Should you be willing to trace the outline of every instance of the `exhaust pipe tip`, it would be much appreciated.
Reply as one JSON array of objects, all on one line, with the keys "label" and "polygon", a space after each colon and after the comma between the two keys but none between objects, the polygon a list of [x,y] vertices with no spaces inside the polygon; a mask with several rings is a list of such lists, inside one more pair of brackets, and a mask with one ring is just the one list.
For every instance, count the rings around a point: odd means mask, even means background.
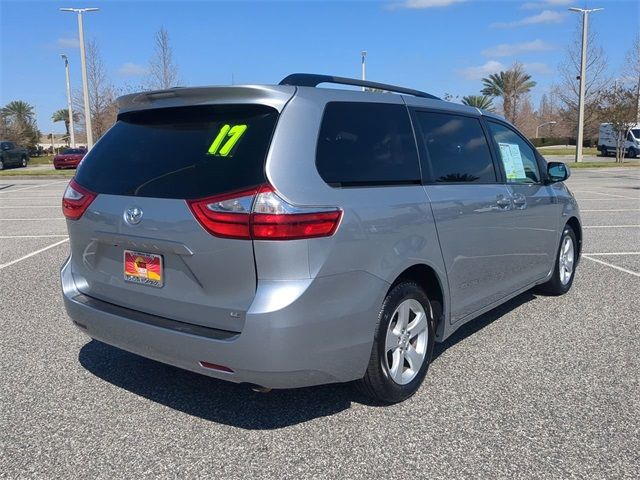
[{"label": "exhaust pipe tip", "polygon": [[262,393],[267,393],[271,392],[272,389],[267,387],[256,385],[251,385],[250,387],[253,392]]}]

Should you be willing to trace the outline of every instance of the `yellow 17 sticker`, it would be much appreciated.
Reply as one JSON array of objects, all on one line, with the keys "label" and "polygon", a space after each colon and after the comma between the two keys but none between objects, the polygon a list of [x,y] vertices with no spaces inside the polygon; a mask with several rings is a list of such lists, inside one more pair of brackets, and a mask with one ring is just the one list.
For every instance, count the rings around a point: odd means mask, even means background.
[{"label": "yellow 17 sticker", "polygon": [[240,124],[232,126],[225,124],[222,127],[214,140],[208,150],[208,154],[219,156],[227,157],[233,148],[248,128],[246,124]]}]

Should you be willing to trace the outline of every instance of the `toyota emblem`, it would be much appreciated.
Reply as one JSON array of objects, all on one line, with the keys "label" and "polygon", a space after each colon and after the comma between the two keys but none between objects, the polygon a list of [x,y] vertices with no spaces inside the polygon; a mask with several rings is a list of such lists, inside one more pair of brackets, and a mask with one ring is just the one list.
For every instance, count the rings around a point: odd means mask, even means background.
[{"label": "toyota emblem", "polygon": [[124,215],[125,222],[131,225],[139,224],[143,216],[143,212],[140,208],[136,207],[132,207],[125,210]]}]

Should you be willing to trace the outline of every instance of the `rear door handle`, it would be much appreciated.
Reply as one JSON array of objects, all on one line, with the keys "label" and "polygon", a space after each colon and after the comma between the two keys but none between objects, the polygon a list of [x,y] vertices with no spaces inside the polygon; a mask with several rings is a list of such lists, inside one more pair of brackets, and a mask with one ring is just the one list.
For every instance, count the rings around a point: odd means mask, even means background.
[{"label": "rear door handle", "polygon": [[501,209],[505,210],[510,209],[512,203],[510,198],[503,195],[498,195],[496,198],[496,205]]}]

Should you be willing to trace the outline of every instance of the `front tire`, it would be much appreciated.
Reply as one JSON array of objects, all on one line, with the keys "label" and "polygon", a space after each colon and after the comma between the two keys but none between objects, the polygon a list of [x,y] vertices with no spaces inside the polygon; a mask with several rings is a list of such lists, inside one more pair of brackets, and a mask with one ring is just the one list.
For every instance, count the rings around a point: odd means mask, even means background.
[{"label": "front tire", "polygon": [[371,355],[365,376],[359,381],[359,386],[364,393],[376,401],[390,404],[400,402],[412,396],[419,388],[425,377],[433,354],[434,340],[433,314],[429,298],[415,282],[403,281],[392,288],[383,302],[376,327]]},{"label": "front tire", "polygon": [[638,154],[634,147],[632,147],[627,150],[627,157],[629,158],[634,159],[636,158]]},{"label": "front tire", "polygon": [[575,233],[568,224],[564,229],[561,237],[560,244],[555,262],[555,267],[551,279],[547,282],[539,286],[538,290],[542,293],[555,296],[562,295],[569,291],[573,283],[578,256],[578,246]]}]

